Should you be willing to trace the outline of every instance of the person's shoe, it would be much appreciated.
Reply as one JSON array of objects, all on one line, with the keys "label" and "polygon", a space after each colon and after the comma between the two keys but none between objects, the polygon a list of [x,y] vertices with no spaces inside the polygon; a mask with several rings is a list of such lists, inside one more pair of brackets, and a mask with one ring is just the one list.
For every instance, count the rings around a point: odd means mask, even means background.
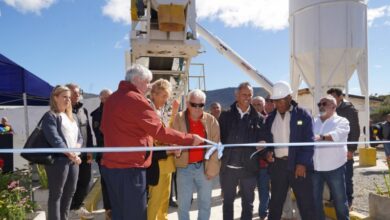
[{"label": "person's shoe", "polygon": [[80,207],[80,208],[74,211],[80,218],[89,219],[93,219],[94,217],[95,216],[84,207]]},{"label": "person's shoe", "polygon": [[171,200],[170,202],[169,200],[169,206],[172,207],[177,208],[178,207],[177,203]]}]

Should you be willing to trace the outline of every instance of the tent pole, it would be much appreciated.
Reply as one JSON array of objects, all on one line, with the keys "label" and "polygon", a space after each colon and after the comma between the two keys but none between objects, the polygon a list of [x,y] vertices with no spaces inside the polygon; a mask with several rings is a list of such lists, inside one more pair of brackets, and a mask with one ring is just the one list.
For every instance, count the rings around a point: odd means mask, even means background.
[{"label": "tent pole", "polygon": [[23,96],[24,112],[25,122],[26,136],[26,140],[28,139],[29,135],[29,125],[28,112],[27,99],[27,95],[24,91]]}]

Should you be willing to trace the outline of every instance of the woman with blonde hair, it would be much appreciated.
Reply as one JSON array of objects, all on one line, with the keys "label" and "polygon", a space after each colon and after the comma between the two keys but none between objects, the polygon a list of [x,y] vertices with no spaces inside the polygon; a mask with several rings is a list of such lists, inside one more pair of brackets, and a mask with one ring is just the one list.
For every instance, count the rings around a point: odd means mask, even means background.
[{"label": "woman with blonde hair", "polygon": [[[147,220],[168,220],[168,209],[171,186],[172,173],[175,172],[175,167],[172,152],[160,151],[153,152],[152,164],[147,171],[147,181],[149,188],[149,195],[147,211]],[[153,83],[150,96],[151,100],[151,105],[159,116],[164,125],[168,125],[169,121],[164,111],[164,108],[172,92],[171,84],[166,79],[159,79]],[[166,145],[155,140],[154,144],[155,146]],[[174,108],[172,112],[176,112]]]},{"label": "woman with blonde hair", "polygon": [[[49,196],[48,201],[48,219],[53,220],[67,220],[71,203],[76,187],[79,169],[79,165],[81,162],[78,152],[65,152],[53,154],[54,158],[54,163],[50,165],[45,165],[45,169],[48,177]],[[72,112],[72,108],[70,98],[70,88],[63,86],[56,86],[51,93],[50,102],[50,110],[43,116],[42,123],[42,127],[43,133],[50,146],[54,148],[79,148],[82,143],[82,138],[79,129]]]}]

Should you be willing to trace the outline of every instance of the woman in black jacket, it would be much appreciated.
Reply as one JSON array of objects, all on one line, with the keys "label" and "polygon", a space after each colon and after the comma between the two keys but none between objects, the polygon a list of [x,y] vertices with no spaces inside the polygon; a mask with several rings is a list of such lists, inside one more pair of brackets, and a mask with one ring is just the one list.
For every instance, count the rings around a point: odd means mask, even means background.
[{"label": "woman in black jacket", "polygon": [[[67,220],[71,203],[76,187],[79,169],[79,165],[81,162],[78,152],[66,152],[56,154],[53,165],[45,165],[45,169],[48,177],[49,196],[48,201],[48,219],[53,220]],[[52,148],[80,148],[82,143],[82,138],[72,112],[72,108],[70,102],[70,89],[64,86],[56,86],[51,93],[50,102],[50,110],[43,116],[42,125],[42,129],[45,137]]]}]

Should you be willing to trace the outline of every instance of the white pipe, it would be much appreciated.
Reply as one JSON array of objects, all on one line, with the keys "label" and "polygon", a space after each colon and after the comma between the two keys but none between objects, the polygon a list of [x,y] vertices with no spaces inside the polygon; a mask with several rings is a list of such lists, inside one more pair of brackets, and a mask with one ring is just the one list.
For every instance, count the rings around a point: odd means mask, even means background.
[{"label": "white pipe", "polygon": [[265,77],[249,63],[235,52],[235,51],[228,46],[220,39],[211,33],[207,31],[207,30],[197,23],[197,31],[199,35],[200,35],[210,44],[229,60],[239,67],[242,70],[254,80],[268,92],[272,94],[273,83]]},{"label": "white pipe", "polygon": [[28,112],[27,99],[27,95],[24,91],[23,96],[24,111],[25,123],[26,139],[27,140],[29,136],[29,123]]}]

